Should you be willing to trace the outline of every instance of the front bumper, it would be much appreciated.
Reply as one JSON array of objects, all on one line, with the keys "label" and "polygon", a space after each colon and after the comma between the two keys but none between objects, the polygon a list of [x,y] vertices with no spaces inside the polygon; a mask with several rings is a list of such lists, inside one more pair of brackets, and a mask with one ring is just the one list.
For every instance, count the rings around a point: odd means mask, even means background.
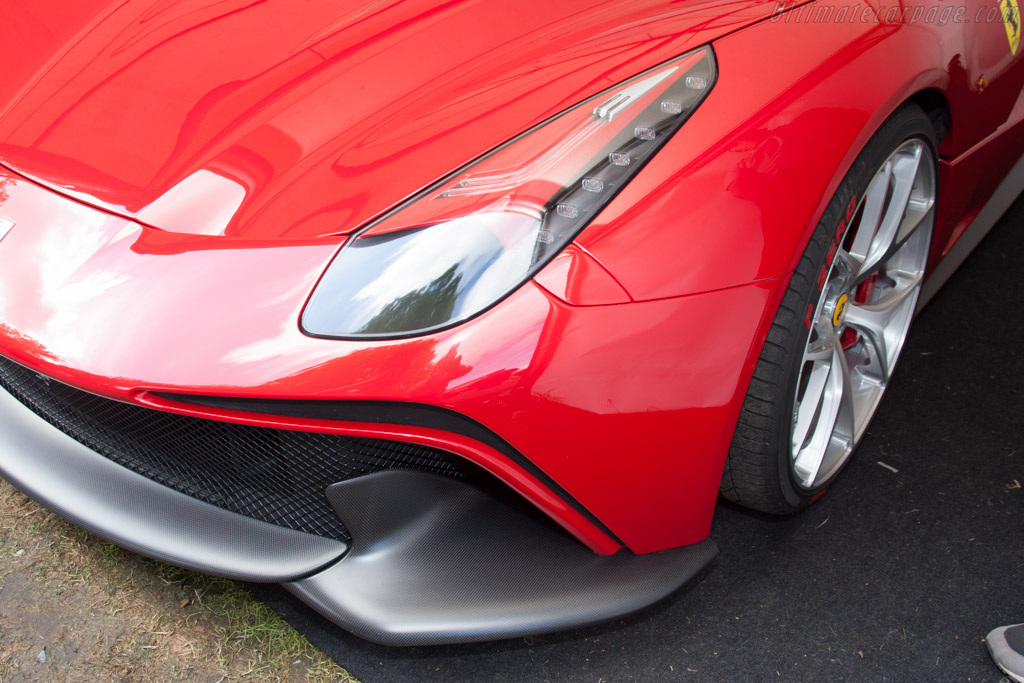
[{"label": "front bumper", "polygon": [[120,466],[57,429],[5,390],[0,389],[0,474],[31,497],[95,534],[142,554],[193,569],[244,580],[279,582],[334,622],[360,636],[386,645],[418,645],[496,639],[566,629],[599,622],[641,609],[673,592],[713,560],[718,551],[711,540],[647,556],[623,551],[611,556],[596,555],[541,516],[519,509],[473,485],[429,473],[406,470],[381,471],[328,486],[326,497],[352,535],[351,544],[266,523],[202,502]]},{"label": "front bumper", "polygon": [[[228,422],[410,442],[450,452],[489,471],[597,553],[612,554],[623,546],[638,554],[695,544],[707,538],[730,437],[758,352],[786,284],[785,277],[676,298],[605,305],[569,305],[554,292],[550,278],[528,282],[491,310],[457,327],[422,337],[385,341],[318,340],[301,334],[297,322],[309,291],[337,249],[337,239],[260,241],[226,236],[181,235],[149,228],[70,200],[1,170],[7,195],[2,214],[17,225],[0,241],[0,353],[55,379],[109,399]],[[359,422],[211,407],[201,397],[237,398],[256,402],[407,403],[447,412],[481,426],[508,449],[437,423]],[[581,274],[569,268],[564,277],[588,277]]]}]

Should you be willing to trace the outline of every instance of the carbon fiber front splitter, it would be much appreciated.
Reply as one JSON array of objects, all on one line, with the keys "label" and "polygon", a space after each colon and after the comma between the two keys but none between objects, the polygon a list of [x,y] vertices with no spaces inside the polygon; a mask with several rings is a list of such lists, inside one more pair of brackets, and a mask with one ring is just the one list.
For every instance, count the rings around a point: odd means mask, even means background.
[{"label": "carbon fiber front splitter", "polygon": [[596,555],[547,519],[520,509],[473,485],[410,469],[383,471],[329,486],[326,497],[353,536],[352,545],[280,527],[217,508],[154,482],[115,463],[61,432],[0,388],[0,474],[31,497],[97,535],[142,554],[198,570],[249,581],[279,582],[334,622],[360,636],[385,645],[421,645],[500,639],[579,627],[628,614],[661,599],[691,579],[714,559],[718,550],[712,541],[647,555],[636,555],[625,550],[611,556]]},{"label": "carbon fiber front splitter", "polygon": [[469,484],[421,472],[395,470],[376,473],[331,486],[327,496],[353,536],[352,548],[343,560],[308,578],[286,584],[286,588],[332,620],[361,637],[386,645],[425,645],[501,639],[568,629],[612,619],[638,610],[670,594],[708,565],[719,551],[711,539],[681,548],[638,556],[625,549],[612,556],[598,556],[546,519],[530,515]]}]

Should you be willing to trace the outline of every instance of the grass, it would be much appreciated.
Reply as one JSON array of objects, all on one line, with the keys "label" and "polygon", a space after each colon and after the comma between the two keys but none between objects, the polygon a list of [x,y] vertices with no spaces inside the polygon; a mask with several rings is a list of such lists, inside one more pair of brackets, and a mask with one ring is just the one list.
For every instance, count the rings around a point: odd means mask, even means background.
[{"label": "grass", "polygon": [[0,683],[13,678],[80,680],[323,681],[356,681],[239,584],[144,558],[103,541],[63,520],[0,481]]},{"label": "grass", "polygon": [[226,671],[237,658],[248,658],[247,674],[265,670],[280,671],[293,668],[298,662],[307,667],[307,680],[355,681],[329,660],[277,614],[263,603],[254,599],[247,590],[233,581],[209,576],[146,559],[159,578],[169,585],[179,586],[174,595],[183,603],[195,605],[205,617],[215,623],[215,634],[218,640],[218,661]]}]

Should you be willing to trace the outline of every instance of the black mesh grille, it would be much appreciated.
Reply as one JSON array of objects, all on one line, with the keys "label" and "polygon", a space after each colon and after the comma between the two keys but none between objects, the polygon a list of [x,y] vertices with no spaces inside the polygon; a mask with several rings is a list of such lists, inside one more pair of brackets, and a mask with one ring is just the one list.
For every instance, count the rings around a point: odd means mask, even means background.
[{"label": "black mesh grille", "polygon": [[328,504],[323,493],[328,485],[380,470],[398,468],[414,469],[458,478],[463,476],[452,459],[440,450],[399,442],[290,430],[256,427],[179,415],[103,398],[43,377],[0,356],[0,385],[42,418],[76,440],[122,466],[184,494],[227,510],[290,529],[347,541],[351,538]]}]

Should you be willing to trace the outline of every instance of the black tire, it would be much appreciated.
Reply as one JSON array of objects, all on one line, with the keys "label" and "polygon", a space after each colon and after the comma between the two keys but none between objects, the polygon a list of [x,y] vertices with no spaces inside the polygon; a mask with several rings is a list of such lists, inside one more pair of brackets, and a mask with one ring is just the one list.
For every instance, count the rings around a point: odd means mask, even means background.
[{"label": "black tire", "polygon": [[794,471],[790,443],[798,381],[810,333],[806,321],[822,296],[822,272],[828,272],[836,249],[842,244],[860,216],[860,203],[873,176],[901,145],[912,139],[925,140],[931,151],[934,165],[936,141],[932,123],[920,107],[908,103],[892,114],[871,138],[846,175],[828,205],[799,262],[773,322],[754,371],[734,434],[720,487],[721,496],[745,507],[772,514],[791,514],[804,508],[824,491],[839,473],[841,466],[824,481],[817,481],[809,488],[802,485]]}]

